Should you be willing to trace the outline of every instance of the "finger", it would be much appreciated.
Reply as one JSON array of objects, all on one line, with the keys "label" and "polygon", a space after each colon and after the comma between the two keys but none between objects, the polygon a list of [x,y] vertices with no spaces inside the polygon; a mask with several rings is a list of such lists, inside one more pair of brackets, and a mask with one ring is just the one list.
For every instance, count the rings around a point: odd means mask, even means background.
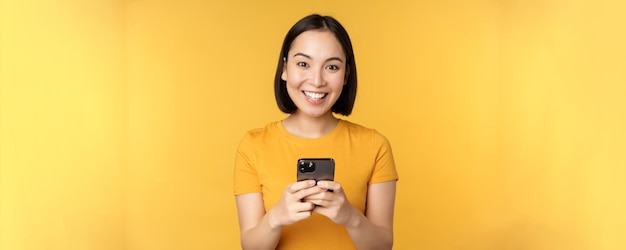
[{"label": "finger", "polygon": [[293,194],[303,189],[315,186],[315,181],[313,180],[307,180],[303,181],[297,182],[290,184],[287,188],[288,192]]},{"label": "finger", "polygon": [[294,216],[296,221],[299,221],[307,218],[311,216],[312,212],[312,210],[307,210],[309,211],[305,211],[299,212]]},{"label": "finger", "polygon": [[315,208],[311,211],[313,212],[324,215],[324,216],[328,216],[327,215],[330,209],[324,206],[315,206]]},{"label": "finger", "polygon": [[301,201],[311,202],[315,204],[316,205],[327,205],[333,202],[334,196],[334,194],[328,192],[322,191],[319,193],[314,194],[304,197]]},{"label": "finger", "polygon": [[341,184],[337,183],[339,182],[329,181],[318,181],[317,184],[319,187],[327,189],[332,190],[335,192],[342,192],[342,189]]},{"label": "finger", "polygon": [[316,205],[310,202],[301,202],[293,206],[292,207],[291,209],[293,213],[298,214],[304,212],[311,212],[315,206]]},{"label": "finger", "polygon": [[334,200],[337,196],[338,195],[331,192],[327,192],[327,190],[323,188],[320,188],[321,191],[318,193],[312,194],[303,198],[303,200],[313,200],[326,201],[330,202]]},{"label": "finger", "polygon": [[307,196],[302,199],[305,200],[321,200],[325,199],[326,192],[323,191],[325,190],[320,188],[320,192],[319,193],[315,193]]},{"label": "finger", "polygon": [[311,211],[315,208],[315,204],[310,202],[303,202],[299,205],[298,210],[300,212],[307,211]]},{"label": "finger", "polygon": [[298,200],[302,200],[302,199],[311,195],[312,195],[324,192],[325,191],[321,188],[316,186],[312,186],[314,187],[311,187],[299,190],[298,192],[294,193],[294,198],[296,198]]},{"label": "finger", "polygon": [[325,207],[329,205],[330,203],[331,202],[326,200],[320,199],[309,199],[305,198],[305,201],[314,205],[314,208],[321,206]]}]

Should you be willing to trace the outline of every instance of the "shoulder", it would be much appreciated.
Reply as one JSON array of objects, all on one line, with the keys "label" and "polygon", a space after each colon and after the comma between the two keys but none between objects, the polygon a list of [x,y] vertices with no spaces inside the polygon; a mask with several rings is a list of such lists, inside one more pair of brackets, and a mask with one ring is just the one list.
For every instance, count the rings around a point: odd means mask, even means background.
[{"label": "shoulder", "polygon": [[360,141],[364,143],[374,143],[378,144],[383,143],[388,143],[386,137],[381,133],[375,129],[371,128],[355,123],[345,120],[341,120],[345,125],[346,129],[352,138]]},{"label": "shoulder", "polygon": [[275,121],[265,125],[265,126],[261,128],[257,128],[247,131],[243,136],[240,142],[240,148],[249,145],[253,145],[264,142],[269,137],[275,137],[278,132],[278,126],[281,121]]}]

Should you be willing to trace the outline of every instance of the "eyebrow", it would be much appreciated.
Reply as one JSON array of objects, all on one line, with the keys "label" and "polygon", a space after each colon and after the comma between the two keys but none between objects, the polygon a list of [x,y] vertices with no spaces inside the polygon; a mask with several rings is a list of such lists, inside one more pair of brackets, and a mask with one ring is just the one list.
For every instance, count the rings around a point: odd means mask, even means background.
[{"label": "eyebrow", "polygon": [[[341,62],[342,64],[343,62],[343,60],[339,57],[332,57],[328,58],[324,61],[329,61],[336,60]],[[305,58],[312,59],[312,57],[306,54],[302,53],[298,52],[300,53],[293,54],[295,55],[292,57],[300,56],[307,57]]]}]

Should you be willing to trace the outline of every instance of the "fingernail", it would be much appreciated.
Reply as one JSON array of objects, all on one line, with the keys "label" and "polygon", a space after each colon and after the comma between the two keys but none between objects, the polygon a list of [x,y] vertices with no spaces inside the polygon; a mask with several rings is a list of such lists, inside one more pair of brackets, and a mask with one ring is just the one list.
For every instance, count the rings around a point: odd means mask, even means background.
[{"label": "fingernail", "polygon": [[311,187],[312,186],[316,184],[315,180],[309,180],[308,183]]}]

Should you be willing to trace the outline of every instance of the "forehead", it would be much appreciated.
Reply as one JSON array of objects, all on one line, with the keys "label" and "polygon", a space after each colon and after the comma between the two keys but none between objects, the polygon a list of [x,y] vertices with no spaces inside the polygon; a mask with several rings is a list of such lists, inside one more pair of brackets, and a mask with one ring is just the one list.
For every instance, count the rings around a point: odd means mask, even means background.
[{"label": "forehead", "polygon": [[338,57],[345,58],[345,54],[341,45],[341,44],[333,33],[328,30],[310,30],[302,33],[295,38],[288,53],[291,56],[297,53],[304,53],[313,57],[313,58],[320,57]]}]

